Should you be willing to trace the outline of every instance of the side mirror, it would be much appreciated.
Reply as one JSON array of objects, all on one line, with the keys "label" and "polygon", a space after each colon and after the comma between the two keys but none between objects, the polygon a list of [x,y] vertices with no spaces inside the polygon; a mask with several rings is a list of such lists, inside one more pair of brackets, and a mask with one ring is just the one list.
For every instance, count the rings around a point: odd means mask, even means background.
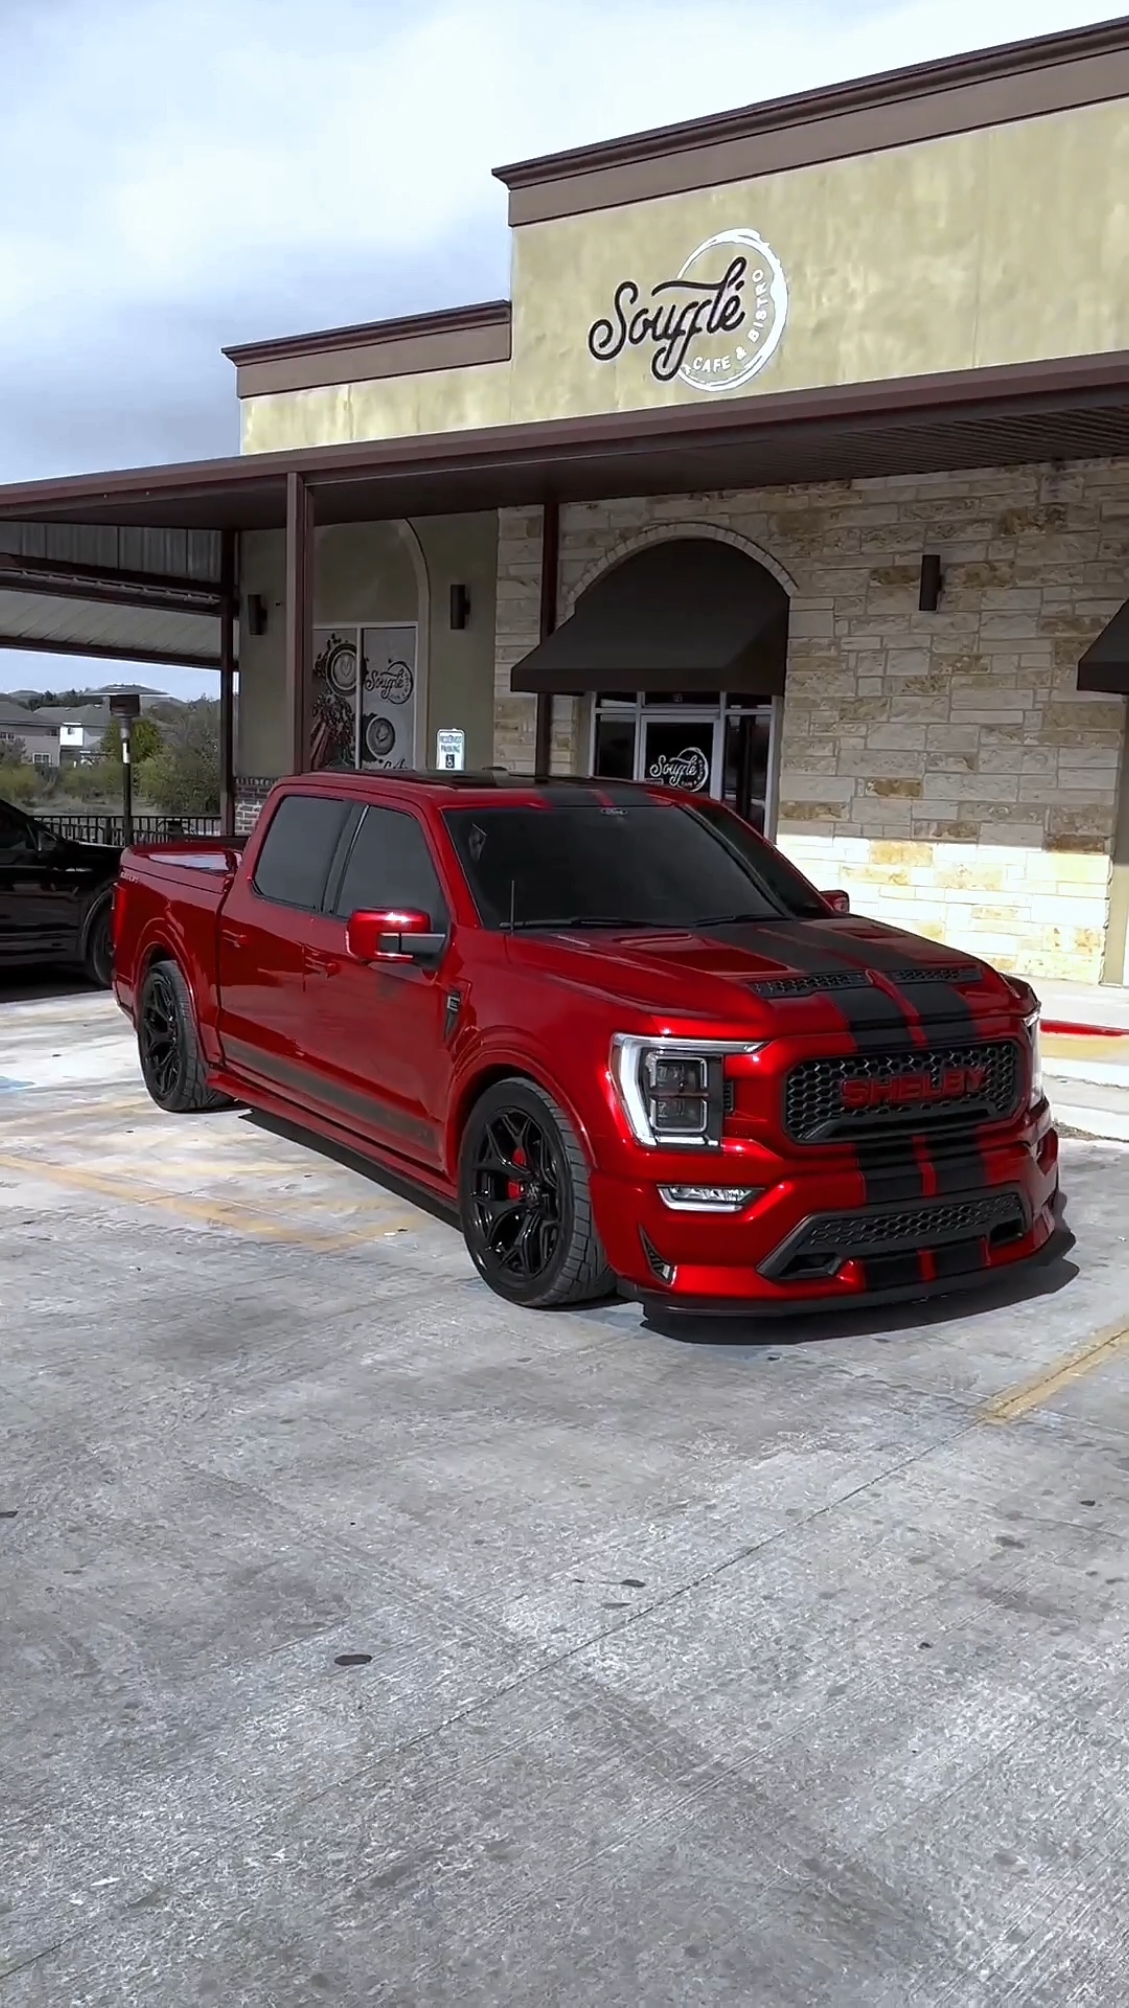
[{"label": "side mirror", "polygon": [[849,915],[851,910],[849,894],[843,890],[821,891],[821,896],[835,915]]},{"label": "side mirror", "polygon": [[430,916],[418,910],[358,910],[351,915],[346,928],[346,949],[350,958],[364,964],[387,963],[409,963],[426,960],[438,954],[444,945],[445,935],[432,932]]}]

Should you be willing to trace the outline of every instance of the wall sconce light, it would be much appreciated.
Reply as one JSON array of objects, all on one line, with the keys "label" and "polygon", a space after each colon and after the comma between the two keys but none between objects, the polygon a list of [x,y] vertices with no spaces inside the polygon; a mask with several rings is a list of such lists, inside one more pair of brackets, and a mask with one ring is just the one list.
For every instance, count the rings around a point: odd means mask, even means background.
[{"label": "wall sconce light", "polygon": [[253,636],[263,636],[267,630],[267,605],[264,597],[258,594],[249,594],[247,600],[247,622],[248,632]]},{"label": "wall sconce light", "polygon": [[919,600],[919,610],[925,612],[933,612],[937,609],[943,586],[943,577],[940,557],[936,554],[926,554],[922,556],[921,566]]},{"label": "wall sconce light", "polygon": [[453,584],[450,589],[450,626],[452,630],[464,630],[468,625],[470,610],[470,597],[465,584]]}]

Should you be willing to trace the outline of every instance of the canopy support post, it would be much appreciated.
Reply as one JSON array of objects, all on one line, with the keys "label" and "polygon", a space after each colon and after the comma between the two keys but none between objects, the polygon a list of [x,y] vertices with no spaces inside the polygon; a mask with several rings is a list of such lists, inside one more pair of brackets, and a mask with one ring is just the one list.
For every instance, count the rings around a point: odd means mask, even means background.
[{"label": "canopy support post", "polygon": [[[544,643],[555,630],[557,622],[559,559],[559,503],[554,498],[545,500],[543,508],[539,641]],[[538,693],[536,704],[534,771],[538,778],[547,778],[551,773],[554,699],[551,693]]]}]

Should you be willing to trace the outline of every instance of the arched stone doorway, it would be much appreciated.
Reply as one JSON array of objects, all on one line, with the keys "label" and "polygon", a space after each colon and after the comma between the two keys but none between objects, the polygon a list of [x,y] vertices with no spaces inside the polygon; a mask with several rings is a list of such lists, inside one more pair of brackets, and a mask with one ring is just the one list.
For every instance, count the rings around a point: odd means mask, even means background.
[{"label": "arched stone doorway", "polygon": [[726,800],[760,827],[772,830],[776,726],[785,681],[789,600],[783,584],[752,556],[729,543],[705,536],[684,535],[647,545],[606,570],[579,596],[568,620],[513,668],[512,689],[588,699],[579,752],[581,765],[595,777],[650,780],[697,789]]}]

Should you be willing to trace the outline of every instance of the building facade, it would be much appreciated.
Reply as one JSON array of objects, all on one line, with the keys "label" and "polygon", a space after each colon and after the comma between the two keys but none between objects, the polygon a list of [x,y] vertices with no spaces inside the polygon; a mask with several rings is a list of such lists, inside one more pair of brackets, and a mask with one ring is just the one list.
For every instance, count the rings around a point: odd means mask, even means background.
[{"label": "building facade", "polygon": [[[77,573],[133,614],[114,615],[119,642],[215,664],[226,696],[225,814],[247,829],[274,778],[306,766],[425,767],[439,760],[672,780],[730,798],[822,885],[848,889],[857,908],[947,939],[1031,976],[1124,982],[1129,898],[1129,20],[903,71],[504,169],[512,244],[511,299],[234,348],[243,448],[241,458],[0,492],[0,643],[30,629],[28,607],[68,565],[71,646],[83,628]],[[134,569],[95,568],[109,525]]]},{"label": "building facade", "polygon": [[[1011,53],[1002,64],[935,65],[883,93],[858,87],[507,170],[513,239],[513,304],[235,350],[247,453],[808,392],[851,383],[886,387],[1129,350],[1129,114],[1129,31],[1102,55],[1074,36]],[[558,622],[566,621],[602,574],[662,539],[723,539],[768,571],[788,596],[784,689],[760,693],[758,799],[769,831],[818,882],[845,886],[861,909],[935,933],[1034,975],[1121,980],[1125,917],[1110,907],[1125,757],[1125,697],[1078,690],[1078,662],[1129,592],[1129,461],[1092,457],[896,475],[570,502],[560,509]],[[483,516],[320,532],[315,649],[320,683],[327,651],[367,623],[373,649],[393,642],[420,683],[410,757],[430,762],[438,729],[463,728],[471,763],[533,764],[535,699],[511,680],[542,636],[541,511],[524,506]],[[552,758],[559,769],[599,771],[598,731],[641,773],[685,752],[716,793],[724,783],[710,745],[726,695],[689,671],[652,711],[630,690],[610,706],[592,690],[556,698]],[[243,773],[270,776],[282,750],[270,737],[282,659],[242,642]],[[273,551],[245,548],[244,584],[280,600],[280,537]],[[452,632],[444,596],[452,580],[468,587],[469,626]],[[940,560],[936,606],[922,592],[922,559]],[[383,744],[379,721],[360,757]]]}]

